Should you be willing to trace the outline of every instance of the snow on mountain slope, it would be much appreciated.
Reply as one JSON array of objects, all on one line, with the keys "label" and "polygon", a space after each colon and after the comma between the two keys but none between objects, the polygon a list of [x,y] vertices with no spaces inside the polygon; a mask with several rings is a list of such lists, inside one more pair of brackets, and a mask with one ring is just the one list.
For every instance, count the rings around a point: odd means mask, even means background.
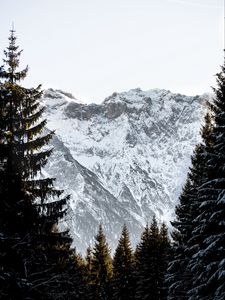
[{"label": "snow on mountain slope", "polygon": [[103,224],[107,237],[112,248],[115,247],[123,223],[127,223],[130,230],[133,243],[137,241],[142,228],[151,218],[155,213],[159,220],[169,220],[186,177],[191,155],[195,145],[200,139],[199,133],[202,119],[206,106],[207,95],[203,96],[190,97],[178,94],[174,94],[169,91],[156,89],[147,91],[136,89],[121,93],[115,93],[106,99],[101,105],[93,104],[87,105],[77,100],[70,94],[57,90],[50,89],[45,91],[43,101],[46,108],[46,116],[48,120],[48,128],[56,130],[56,136],[53,141],[54,153],[45,169],[48,174],[57,178],[57,185],[70,193],[71,197],[69,213],[65,222],[70,227],[75,243],[79,250],[83,251],[93,238],[100,222]]}]

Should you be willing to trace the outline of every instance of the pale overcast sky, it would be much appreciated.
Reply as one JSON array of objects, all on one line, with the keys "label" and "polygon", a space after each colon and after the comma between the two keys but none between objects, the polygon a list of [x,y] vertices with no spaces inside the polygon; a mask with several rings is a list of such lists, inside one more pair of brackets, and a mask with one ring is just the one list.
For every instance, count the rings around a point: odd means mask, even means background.
[{"label": "pale overcast sky", "polygon": [[215,75],[223,61],[223,0],[0,0],[0,54],[8,44],[7,37],[13,20],[19,44],[24,51],[22,55],[22,65],[28,64],[30,69],[25,85],[34,86],[41,83],[45,86],[49,86],[71,92],[78,98],[87,102],[99,102],[114,92],[119,92],[139,87],[145,90],[153,88],[162,88],[181,93],[192,95],[211,91],[210,86],[215,84]]}]

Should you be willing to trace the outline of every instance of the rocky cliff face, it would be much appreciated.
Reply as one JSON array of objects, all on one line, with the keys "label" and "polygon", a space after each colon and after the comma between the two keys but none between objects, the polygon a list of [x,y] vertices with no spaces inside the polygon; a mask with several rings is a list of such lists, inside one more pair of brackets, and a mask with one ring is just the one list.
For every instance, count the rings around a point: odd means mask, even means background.
[{"label": "rocky cliff face", "polygon": [[136,89],[121,93],[115,93],[106,99],[101,105],[93,104],[86,105],[80,102],[70,94],[57,90],[50,89],[45,91],[43,98],[43,102],[46,107],[46,116],[48,120],[48,128],[56,130],[56,136],[52,142],[55,150],[45,170],[47,174],[57,178],[57,185],[71,195],[69,213],[63,224],[70,227],[75,244],[80,251],[84,251],[96,233],[99,223],[103,224],[108,239],[112,249],[115,247],[123,224],[127,224],[131,232],[131,237],[134,244],[138,239],[143,226],[150,221],[154,213],[159,220],[168,220],[172,218],[171,214],[177,201],[190,164],[190,157],[195,145],[200,140],[199,133],[201,124],[206,106],[207,95],[203,96],[189,97],[178,94],[174,94],[169,91],[156,89],[147,91]]}]

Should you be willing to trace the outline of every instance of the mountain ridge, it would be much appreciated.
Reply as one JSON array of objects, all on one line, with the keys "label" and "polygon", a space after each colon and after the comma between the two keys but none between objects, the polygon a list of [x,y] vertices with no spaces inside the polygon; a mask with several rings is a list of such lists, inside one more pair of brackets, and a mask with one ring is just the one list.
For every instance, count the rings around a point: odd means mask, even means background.
[{"label": "mountain ridge", "polygon": [[[190,157],[195,145],[201,140],[199,133],[209,95],[197,96],[187,96],[179,94],[174,94],[166,90],[155,89],[147,91],[136,89],[121,93],[114,93],[108,97],[100,104],[85,104],[59,90],[50,89],[44,92],[42,101],[46,108],[45,116],[48,121],[47,128],[56,130],[56,136],[53,144],[55,152],[45,169],[46,173],[57,178],[56,183],[62,188],[71,194],[69,214],[71,220],[64,221],[63,225],[69,227],[74,238],[74,243],[80,251],[84,252],[85,248],[92,242],[98,226],[101,221],[112,249],[114,249],[123,223],[127,224],[130,231],[133,244],[137,242],[143,226],[150,221],[154,213],[159,220],[171,220],[173,210],[184,182],[190,161]],[[70,161],[65,158],[66,151]],[[57,138],[62,144],[56,143]],[[69,174],[65,170],[66,168],[70,170]]]}]

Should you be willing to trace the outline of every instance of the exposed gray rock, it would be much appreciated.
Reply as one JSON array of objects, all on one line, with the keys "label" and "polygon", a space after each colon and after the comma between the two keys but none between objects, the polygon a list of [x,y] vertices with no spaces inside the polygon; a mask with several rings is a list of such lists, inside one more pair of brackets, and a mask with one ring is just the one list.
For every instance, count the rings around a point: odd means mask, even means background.
[{"label": "exposed gray rock", "polygon": [[70,203],[67,217],[61,226],[69,226],[75,245],[83,252],[92,241],[100,223],[102,223],[112,249],[114,249],[123,224],[127,223],[134,245],[138,240],[142,229],[146,222],[150,222],[154,213],[159,220],[170,220],[190,164],[190,157],[195,145],[200,139],[199,132],[206,107],[205,103],[209,99],[209,95],[190,97],[171,93],[170,91],[154,89],[147,92],[137,89],[122,93],[115,93],[109,97],[101,104],[92,104],[86,105],[78,101],[71,95],[59,90],[55,91],[51,89],[44,92],[43,102],[47,109],[48,128],[56,130],[56,136],[52,142],[55,150],[44,171],[49,175],[57,178],[57,185],[71,195]]}]

